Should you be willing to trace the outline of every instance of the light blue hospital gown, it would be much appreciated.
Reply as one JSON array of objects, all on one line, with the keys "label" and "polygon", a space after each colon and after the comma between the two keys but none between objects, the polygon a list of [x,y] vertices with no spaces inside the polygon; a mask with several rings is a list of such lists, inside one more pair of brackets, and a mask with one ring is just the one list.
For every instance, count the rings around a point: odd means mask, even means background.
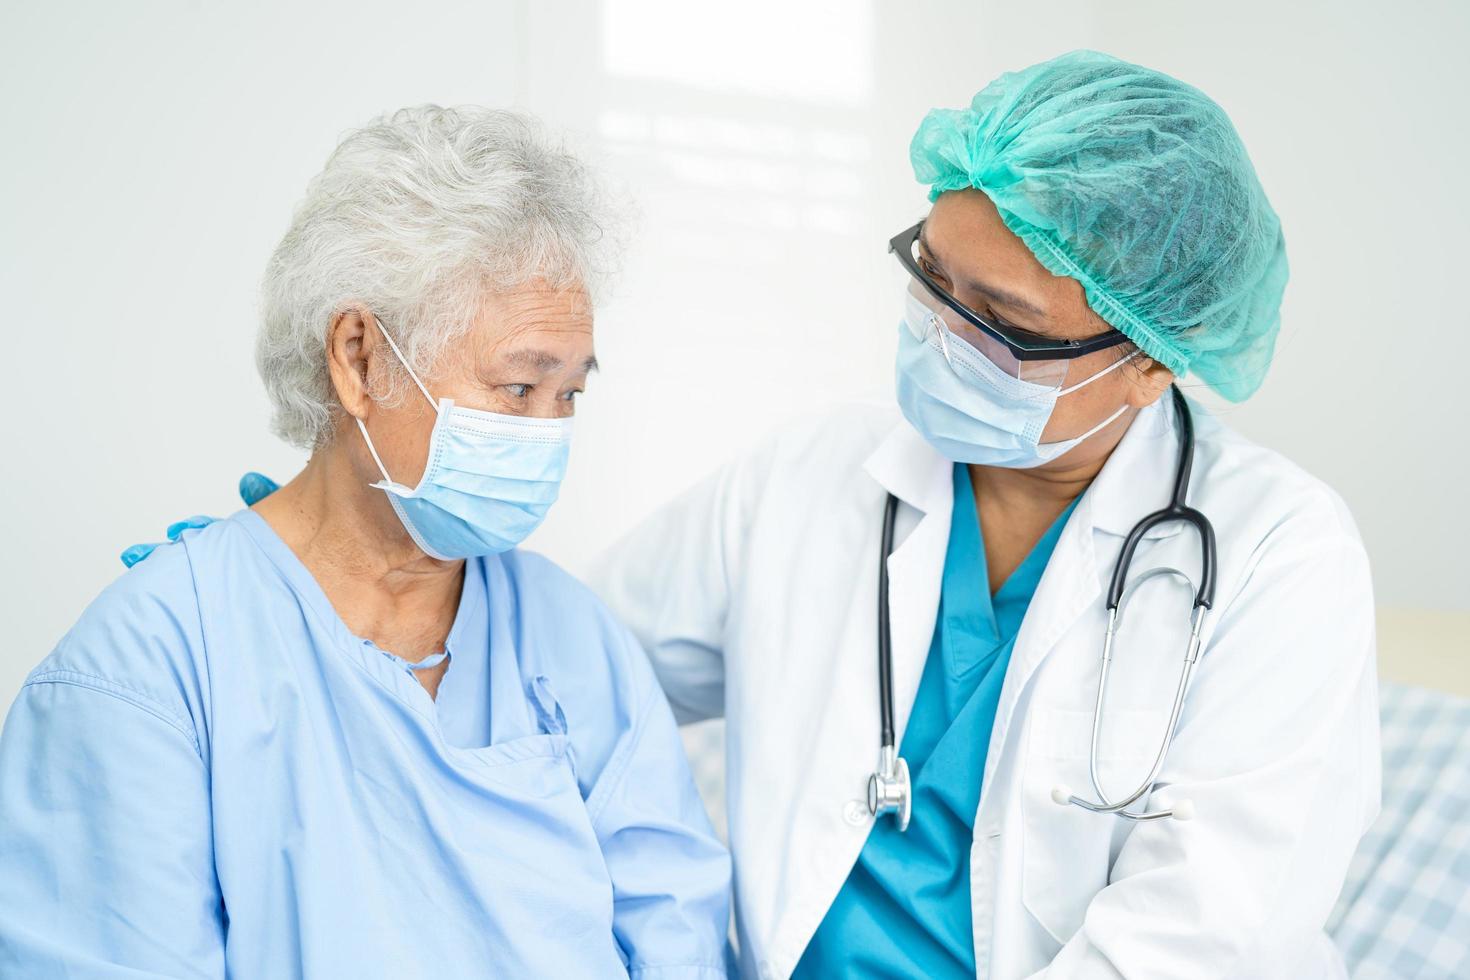
[{"label": "light blue hospital gown", "polygon": [[259,516],[246,510],[159,549],[103,592],[24,685],[0,735],[0,977],[472,978],[695,977],[724,976],[730,866],[693,788],[670,711],[635,640],[585,588],[544,559],[521,551],[467,564],[462,600],[447,645],[450,663],[435,702],[401,661],[350,633],[305,567]]}]

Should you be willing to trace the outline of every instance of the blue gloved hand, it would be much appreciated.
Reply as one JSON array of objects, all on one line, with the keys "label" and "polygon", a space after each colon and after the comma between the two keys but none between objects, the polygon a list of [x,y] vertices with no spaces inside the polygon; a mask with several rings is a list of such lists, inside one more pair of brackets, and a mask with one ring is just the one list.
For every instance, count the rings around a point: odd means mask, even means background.
[{"label": "blue gloved hand", "polygon": [[246,473],[239,481],[239,493],[246,506],[253,506],[279,488],[279,484],[261,473],[253,471]]},{"label": "blue gloved hand", "polygon": [[[129,568],[148,557],[156,548],[178,540],[185,530],[203,528],[218,519],[207,515],[196,515],[171,524],[166,530],[167,541],[134,544],[123,551],[120,556],[124,565]],[[239,482],[239,493],[246,506],[252,506],[279,488],[279,484],[262,474],[252,471],[244,475]]]}]

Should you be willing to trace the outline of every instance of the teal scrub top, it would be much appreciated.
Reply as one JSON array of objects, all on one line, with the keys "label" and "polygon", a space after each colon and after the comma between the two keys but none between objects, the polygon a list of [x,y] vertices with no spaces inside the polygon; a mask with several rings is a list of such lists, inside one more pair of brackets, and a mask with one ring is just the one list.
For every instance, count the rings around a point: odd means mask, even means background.
[{"label": "teal scrub top", "polygon": [[1077,501],[1069,505],[994,595],[989,594],[986,558],[967,465],[953,466],[954,502],[935,631],[900,753],[910,767],[913,795],[912,821],[906,833],[899,833],[895,819],[885,818],[876,822],[854,867],[797,966],[794,977],[875,976],[974,977],[977,973],[973,945],[969,856],[990,735],[1010,655],[1023,618],[1063,528]]}]

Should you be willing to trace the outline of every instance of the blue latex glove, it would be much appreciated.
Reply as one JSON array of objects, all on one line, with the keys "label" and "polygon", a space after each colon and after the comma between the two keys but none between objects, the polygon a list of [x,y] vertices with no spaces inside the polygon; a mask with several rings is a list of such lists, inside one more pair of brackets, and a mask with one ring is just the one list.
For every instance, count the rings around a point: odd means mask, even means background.
[{"label": "blue latex glove", "polygon": [[[178,540],[185,530],[203,528],[218,519],[207,515],[196,515],[173,523],[166,530],[167,541],[134,544],[123,551],[120,556],[124,565],[129,568],[148,557],[156,548]],[[279,488],[279,484],[262,474],[253,471],[245,474],[241,479],[238,487],[241,498],[247,506],[252,506]]]},{"label": "blue latex glove", "polygon": [[247,507],[252,506],[272,493],[279,488],[279,484],[263,474],[252,471],[247,473],[240,479],[238,488],[240,496]]}]

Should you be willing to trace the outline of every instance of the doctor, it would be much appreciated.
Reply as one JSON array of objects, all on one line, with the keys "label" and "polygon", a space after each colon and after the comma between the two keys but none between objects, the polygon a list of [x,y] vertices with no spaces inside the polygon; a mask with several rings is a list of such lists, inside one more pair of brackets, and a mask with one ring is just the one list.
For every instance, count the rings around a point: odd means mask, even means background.
[{"label": "doctor", "polygon": [[[1378,809],[1379,773],[1371,581],[1353,519],[1333,491],[1275,453],[1252,444],[1170,390],[1186,373],[1237,402],[1259,387],[1271,357],[1288,268],[1279,224],[1227,115],[1203,94],[1166,74],[1080,51],[995,80],[965,109],[931,111],[912,140],[912,162],[934,205],[925,219],[890,243],[907,279],[897,340],[897,408],[857,409],[785,432],[755,455],[735,461],[659,512],[604,558],[593,582],[644,643],[681,720],[726,717],[729,818],[744,974],[762,977],[1314,978],[1343,975],[1342,962],[1322,931],[1356,844]],[[885,508],[897,500],[886,574],[896,749],[909,768],[911,813],[871,811],[866,788],[880,756],[879,591]],[[1131,530],[1175,498],[1175,485],[1214,530],[1213,596],[1204,588],[1205,535],[1175,519],[1139,534],[1098,729],[1093,728],[1111,578]],[[1194,622],[1200,623],[1198,659],[1176,725],[1170,717]],[[1074,804],[1123,801],[1142,783],[1134,820]],[[1149,776],[1171,728],[1174,738],[1154,779]]]}]

